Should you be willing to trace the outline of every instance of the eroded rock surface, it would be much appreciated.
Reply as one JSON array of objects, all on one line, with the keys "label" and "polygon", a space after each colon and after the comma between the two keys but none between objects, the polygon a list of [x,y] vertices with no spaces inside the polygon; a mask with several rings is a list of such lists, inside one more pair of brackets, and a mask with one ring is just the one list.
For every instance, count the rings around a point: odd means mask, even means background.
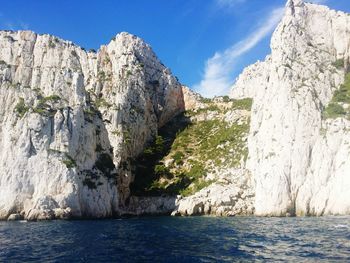
[{"label": "eroded rock surface", "polygon": [[[300,0],[290,0],[287,4],[285,16],[274,33],[271,43],[272,53],[265,60],[249,67],[241,74],[231,92],[231,98],[253,98],[250,135],[248,140],[249,152],[247,167],[252,174],[256,185],[255,196],[255,214],[264,216],[350,214],[350,150],[349,143],[350,129],[349,114],[345,112],[349,105],[344,101],[347,95],[334,99],[337,92],[345,87],[341,85],[349,70],[350,32],[350,16],[342,12],[337,12],[323,6],[306,3]],[[338,101],[342,105],[336,105]]]},{"label": "eroded rock surface", "polygon": [[129,196],[129,185],[133,178],[131,171],[132,161],[143,149],[145,144],[156,136],[158,128],[184,110],[182,87],[166,67],[162,65],[149,46],[140,39],[127,33],[118,34],[107,46],[102,46],[98,52],[86,51],[70,42],[47,35],[38,35],[29,31],[20,31],[16,32],[0,31],[0,38],[0,151],[0,219],[5,219],[11,214],[21,214],[27,219],[45,219],[75,217],[107,217],[119,213]]}]

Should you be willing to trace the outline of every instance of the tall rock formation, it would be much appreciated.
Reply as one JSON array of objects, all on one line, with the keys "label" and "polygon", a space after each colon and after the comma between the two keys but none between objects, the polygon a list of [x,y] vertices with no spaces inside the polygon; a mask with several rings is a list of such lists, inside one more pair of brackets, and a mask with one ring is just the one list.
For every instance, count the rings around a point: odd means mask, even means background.
[{"label": "tall rock formation", "polygon": [[262,216],[350,214],[350,15],[321,6],[305,3],[300,0],[288,0],[285,15],[272,37],[271,46],[272,52],[266,59],[245,69],[232,89],[231,100],[227,97],[205,99],[182,86],[141,39],[126,33],[118,34],[107,46],[102,46],[98,52],[86,51],[70,42],[47,35],[38,35],[29,31],[0,31],[0,174],[0,219],[45,219],[75,217],[106,217],[119,214],[170,213],[181,215],[249,215],[254,213]]},{"label": "tall rock formation", "polygon": [[151,48],[140,39],[127,33],[118,34],[107,46],[102,46],[97,53],[93,51],[88,52],[70,42],[47,35],[38,35],[29,31],[0,31],[0,219],[5,219],[11,214],[19,214],[28,219],[45,219],[65,217],[104,217],[111,216],[124,206],[129,196],[129,184],[133,179],[130,171],[133,159],[143,150],[144,146],[156,136],[158,129],[174,116],[184,110],[184,104],[181,85],[165,66],[157,59]]},{"label": "tall rock formation", "polygon": [[[271,43],[272,54],[263,62],[259,62],[247,68],[239,77],[231,92],[231,98],[253,98],[250,135],[248,140],[249,152],[247,167],[252,173],[255,183],[255,213],[262,216],[350,214],[350,130],[349,111],[350,79],[348,74],[350,58],[350,17],[347,13],[333,11],[324,6],[306,3],[300,0],[288,0],[285,16],[273,35]],[[346,77],[346,85],[341,85]]]}]

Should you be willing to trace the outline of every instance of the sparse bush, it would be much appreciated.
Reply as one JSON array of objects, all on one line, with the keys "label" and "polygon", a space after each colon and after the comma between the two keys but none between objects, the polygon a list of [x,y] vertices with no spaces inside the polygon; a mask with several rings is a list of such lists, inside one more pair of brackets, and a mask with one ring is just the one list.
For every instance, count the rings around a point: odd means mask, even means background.
[{"label": "sparse bush", "polygon": [[123,134],[118,130],[114,130],[113,132],[112,130],[112,134],[116,136],[119,136]]},{"label": "sparse bush", "polygon": [[41,98],[38,103],[36,107],[33,110],[33,112],[39,114],[43,116],[48,116],[46,117],[53,116],[57,111],[58,110],[51,108],[53,107],[49,104],[47,103],[56,103],[62,99],[57,95],[52,95],[50,96]]},{"label": "sparse bush", "polygon": [[223,102],[225,102],[226,103],[231,101],[232,100],[228,97],[230,96],[223,96]]},{"label": "sparse bush", "polygon": [[184,156],[183,152],[178,151],[172,156],[174,160],[177,165],[181,165],[183,163],[183,159],[185,155]]},{"label": "sparse bush", "polygon": [[155,175],[159,176],[162,177],[160,176],[168,177],[168,176],[170,173],[169,169],[164,165],[163,164],[159,164],[155,166],[154,171]]},{"label": "sparse bush", "polygon": [[104,107],[104,108],[108,108],[112,107],[112,104],[108,103],[104,98],[98,98],[97,100],[96,98],[95,104],[97,108]]},{"label": "sparse bush", "polygon": [[244,98],[246,99],[234,100],[233,103],[233,109],[242,110],[246,110],[250,111],[252,107],[253,101],[251,98]]},{"label": "sparse bush", "polygon": [[15,107],[15,111],[18,115],[18,116],[22,118],[29,109],[29,107],[27,107],[23,98],[20,98],[18,103],[17,103]]},{"label": "sparse bush", "polygon": [[66,154],[65,153],[65,157],[62,161],[62,163],[64,163],[68,169],[70,169],[76,167],[76,163],[75,161],[70,155]]},{"label": "sparse bush", "polygon": [[344,84],[341,85],[339,89],[335,91],[332,99],[328,106],[327,106],[323,112],[323,117],[326,118],[332,118],[343,117],[350,113],[348,109],[347,112],[341,104],[344,103],[350,104],[350,73],[349,73],[345,75],[345,77]]},{"label": "sparse bush", "polygon": [[50,39],[48,43],[49,48],[55,48],[56,46],[54,42]]},{"label": "sparse bush", "polygon": [[123,134],[123,140],[126,145],[129,145],[130,144],[132,140],[131,135],[129,130],[124,131],[122,132]]},{"label": "sparse bush", "polygon": [[212,101],[212,99],[208,98],[202,98],[201,101],[203,103],[211,103]]},{"label": "sparse bush", "polygon": [[327,107],[324,112],[324,117],[327,118],[332,118],[343,117],[346,113],[343,107],[337,103],[330,103]]},{"label": "sparse bush", "polygon": [[99,71],[98,73],[98,77],[99,81],[105,81],[106,77],[106,75],[104,71]]},{"label": "sparse bush", "polygon": [[155,145],[155,149],[157,153],[162,153],[164,150],[164,142],[165,144],[163,137],[158,135],[157,137],[156,135]]},{"label": "sparse bush", "polygon": [[54,94],[54,95],[49,96],[44,98],[43,99],[44,102],[50,101],[53,102],[57,102],[61,100],[60,96]]},{"label": "sparse bush", "polygon": [[337,59],[336,61],[331,64],[338,69],[340,69],[344,68],[344,59]]}]

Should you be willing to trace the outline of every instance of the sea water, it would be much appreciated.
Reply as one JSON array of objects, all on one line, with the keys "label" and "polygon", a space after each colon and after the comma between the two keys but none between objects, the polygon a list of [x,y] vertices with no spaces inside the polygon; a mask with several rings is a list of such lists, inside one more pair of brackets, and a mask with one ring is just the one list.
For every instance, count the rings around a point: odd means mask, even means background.
[{"label": "sea water", "polygon": [[178,217],[143,217],[139,218],[100,220],[29,222],[22,221],[14,222],[0,222],[0,262],[252,262],[286,262],[350,262],[350,217],[330,217],[278,218],[239,217],[231,218],[193,217],[188,218]]}]

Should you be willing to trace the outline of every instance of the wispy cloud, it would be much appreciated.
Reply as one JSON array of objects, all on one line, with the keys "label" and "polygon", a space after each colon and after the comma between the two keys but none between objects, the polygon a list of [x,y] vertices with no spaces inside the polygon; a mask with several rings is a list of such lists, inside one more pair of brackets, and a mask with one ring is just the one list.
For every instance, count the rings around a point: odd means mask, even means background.
[{"label": "wispy cloud", "polygon": [[5,29],[12,30],[28,30],[29,28],[29,24],[26,23],[19,19],[12,20],[14,19],[8,19],[6,15],[0,11],[0,26]]},{"label": "wispy cloud", "polygon": [[192,88],[201,93],[203,96],[210,97],[227,94],[230,87],[233,81],[232,74],[235,62],[238,58],[253,48],[263,39],[274,30],[276,26],[282,18],[284,11],[284,7],[280,7],[274,9],[257,29],[240,42],[234,44],[224,51],[215,53],[215,55],[207,60],[202,80]]},{"label": "wispy cloud", "polygon": [[28,30],[29,28],[29,24],[26,23],[22,21],[19,21],[19,25],[20,29],[24,30]]},{"label": "wispy cloud", "polygon": [[12,21],[5,21],[2,25],[5,29],[12,30],[27,30],[29,29],[29,25],[28,24],[21,21],[19,21],[15,23]]},{"label": "wispy cloud", "polygon": [[217,3],[219,7],[232,7],[238,4],[246,2],[248,0],[216,0],[216,4]]},{"label": "wispy cloud", "polygon": [[4,24],[5,28],[11,30],[15,30],[15,27],[13,23],[11,22],[5,22]]},{"label": "wispy cloud", "polygon": [[309,0],[310,3],[319,4],[324,4],[328,2],[328,0]]}]

